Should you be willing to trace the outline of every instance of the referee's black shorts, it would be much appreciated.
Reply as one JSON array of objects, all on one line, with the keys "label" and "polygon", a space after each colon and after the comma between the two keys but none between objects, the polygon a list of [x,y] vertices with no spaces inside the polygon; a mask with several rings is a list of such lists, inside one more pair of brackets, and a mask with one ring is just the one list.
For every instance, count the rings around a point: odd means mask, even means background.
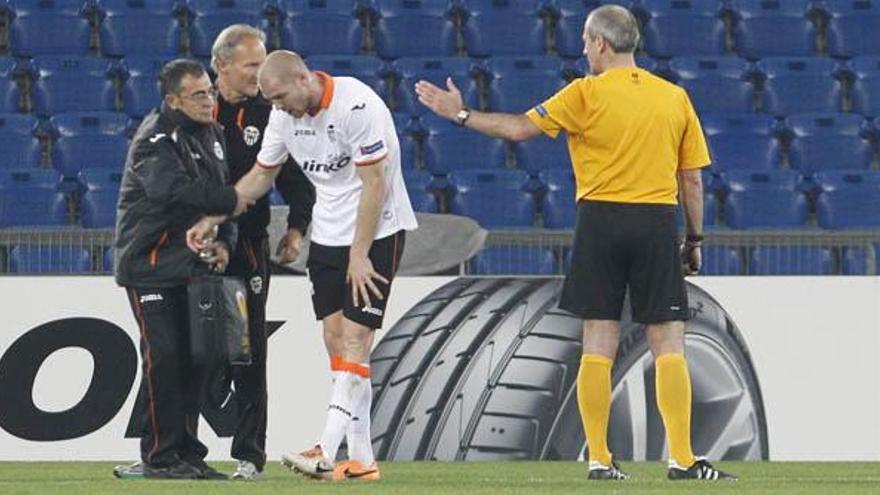
[{"label": "referee's black shorts", "polygon": [[681,264],[674,205],[636,204],[583,200],[579,202],[570,270],[566,277],[559,307],[585,319],[620,320],[627,288],[630,292],[633,321],[646,324],[688,319],[688,304]]},{"label": "referee's black shorts", "polygon": [[389,283],[385,284],[380,281],[373,281],[384,297],[380,300],[370,291],[371,306],[366,307],[363,301],[359,301],[359,306],[354,306],[352,294],[352,285],[346,281],[350,246],[327,246],[315,243],[310,244],[307,265],[308,275],[312,285],[312,301],[317,320],[321,320],[341,309],[345,318],[374,330],[381,328],[391,288],[391,284],[398,268],[405,242],[405,231],[401,230],[389,236],[374,240],[370,248],[368,255],[375,271],[387,279]]}]

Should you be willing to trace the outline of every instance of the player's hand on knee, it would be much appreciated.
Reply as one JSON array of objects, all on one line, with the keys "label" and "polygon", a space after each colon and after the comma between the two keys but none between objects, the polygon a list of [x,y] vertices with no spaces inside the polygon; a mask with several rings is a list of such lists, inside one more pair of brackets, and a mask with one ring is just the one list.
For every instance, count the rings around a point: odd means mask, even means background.
[{"label": "player's hand on knee", "polygon": [[389,281],[375,270],[369,258],[365,256],[351,256],[350,259],[346,278],[352,287],[352,293],[353,303],[356,308],[362,305],[366,307],[371,307],[371,293],[380,300],[384,299],[382,292],[376,284],[383,283],[387,285]]}]

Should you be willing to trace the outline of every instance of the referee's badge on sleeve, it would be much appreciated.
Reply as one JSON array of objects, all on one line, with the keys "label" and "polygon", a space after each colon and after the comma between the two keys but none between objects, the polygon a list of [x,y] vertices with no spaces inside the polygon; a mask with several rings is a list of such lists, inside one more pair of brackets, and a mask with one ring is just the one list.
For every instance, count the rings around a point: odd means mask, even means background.
[{"label": "referee's badge on sleeve", "polygon": [[534,107],[534,108],[536,112],[539,115],[543,118],[547,118],[548,114],[547,110],[546,109],[543,105],[544,104],[540,104]]}]

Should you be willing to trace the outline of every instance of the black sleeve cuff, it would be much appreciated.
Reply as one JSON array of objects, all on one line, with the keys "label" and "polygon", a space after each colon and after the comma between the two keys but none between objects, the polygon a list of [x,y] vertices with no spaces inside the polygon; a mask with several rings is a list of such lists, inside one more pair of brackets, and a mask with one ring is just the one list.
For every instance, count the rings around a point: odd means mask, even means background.
[{"label": "black sleeve cuff", "polygon": [[234,212],[237,202],[237,195],[234,186],[226,186],[221,188],[211,190],[207,196],[207,213],[213,215],[223,214],[230,215]]}]

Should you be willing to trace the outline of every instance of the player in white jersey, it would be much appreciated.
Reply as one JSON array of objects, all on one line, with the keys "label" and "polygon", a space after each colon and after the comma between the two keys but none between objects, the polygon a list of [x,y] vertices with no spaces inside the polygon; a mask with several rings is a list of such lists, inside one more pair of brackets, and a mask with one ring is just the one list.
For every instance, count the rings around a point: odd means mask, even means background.
[{"label": "player in white jersey", "polygon": [[[369,360],[374,330],[380,328],[391,285],[403,248],[405,231],[418,227],[403,181],[398,140],[390,111],[374,91],[357,79],[309,71],[302,59],[294,52],[276,51],[268,56],[259,73],[261,92],[274,105],[255,167],[236,184],[236,190],[245,197],[259,198],[270,188],[281,166],[291,155],[315,186],[317,199],[314,207],[308,268],[313,287],[313,303],[317,318],[323,321],[324,337],[333,375],[333,389],[324,430],[318,445],[308,451],[282,455],[284,464],[310,476],[328,479],[379,479],[379,471],[373,456],[369,423],[371,396]],[[198,249],[215,220],[208,218],[193,227],[187,235],[192,248]],[[342,438],[347,437],[349,461],[334,463]]]}]

